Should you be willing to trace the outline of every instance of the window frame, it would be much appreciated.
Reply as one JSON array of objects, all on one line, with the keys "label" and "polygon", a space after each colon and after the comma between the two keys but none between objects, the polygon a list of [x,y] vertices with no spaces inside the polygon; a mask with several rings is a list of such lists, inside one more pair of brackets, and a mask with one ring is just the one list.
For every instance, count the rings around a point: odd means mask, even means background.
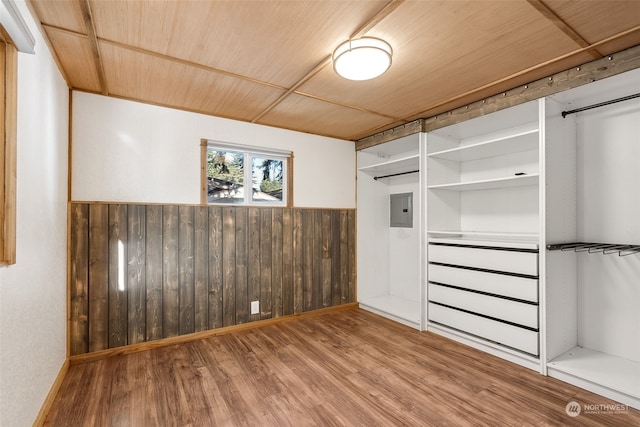
[{"label": "window frame", "polygon": [[[201,139],[201,204],[205,205],[224,206],[278,207],[293,207],[292,197],[293,153],[290,151],[251,146],[224,142],[215,140]],[[276,202],[264,202],[253,200],[251,196],[251,192],[244,191],[244,198],[242,203],[220,203],[208,201],[208,191],[207,154],[210,148],[215,149],[233,151],[241,153],[244,157],[244,183],[252,183],[253,171],[252,163],[254,158],[264,158],[282,161],[283,166],[282,177],[282,201]]]}]

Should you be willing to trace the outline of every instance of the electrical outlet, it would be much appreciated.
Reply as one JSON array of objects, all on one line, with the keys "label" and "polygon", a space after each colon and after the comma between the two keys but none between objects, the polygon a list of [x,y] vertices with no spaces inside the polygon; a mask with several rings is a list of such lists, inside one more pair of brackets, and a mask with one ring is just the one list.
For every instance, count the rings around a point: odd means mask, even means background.
[{"label": "electrical outlet", "polygon": [[259,301],[256,300],[251,302],[251,314],[259,314],[260,309],[259,308]]}]

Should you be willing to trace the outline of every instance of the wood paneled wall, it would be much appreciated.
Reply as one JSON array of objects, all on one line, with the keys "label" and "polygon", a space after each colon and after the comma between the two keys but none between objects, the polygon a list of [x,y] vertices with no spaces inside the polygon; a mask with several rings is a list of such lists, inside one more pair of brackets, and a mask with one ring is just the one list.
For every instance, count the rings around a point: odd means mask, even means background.
[{"label": "wood paneled wall", "polygon": [[[75,355],[254,321],[296,314],[321,308],[355,302],[355,210],[162,205],[107,204],[101,203],[70,203],[70,354]],[[260,314],[250,315],[250,301],[260,301]]]}]

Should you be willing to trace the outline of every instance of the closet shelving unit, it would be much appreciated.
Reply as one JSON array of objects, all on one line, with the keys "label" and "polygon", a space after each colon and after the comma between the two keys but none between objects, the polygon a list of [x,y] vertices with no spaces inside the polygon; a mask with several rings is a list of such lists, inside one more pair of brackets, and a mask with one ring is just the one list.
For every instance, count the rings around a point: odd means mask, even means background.
[{"label": "closet shelving unit", "polygon": [[[360,307],[417,329],[423,330],[423,267],[420,261],[422,257],[422,232],[423,210],[421,206],[422,194],[421,173],[421,145],[424,135],[416,134],[358,152],[358,300]],[[413,193],[413,228],[390,227],[390,194]]]},{"label": "closet shelving unit", "polygon": [[640,199],[637,188],[640,177],[637,165],[640,160],[640,147],[637,123],[640,119],[640,98],[629,93],[640,86],[640,70],[635,70],[552,96],[564,108],[552,112],[554,120],[568,122],[574,134],[547,144],[547,172],[545,244],[546,280],[546,370],[549,375],[634,407],[640,410],[640,309],[640,243]]},{"label": "closet shelving unit", "polygon": [[358,169],[358,170],[371,176],[375,180],[408,174],[419,172],[419,153],[412,154],[410,153],[401,155],[396,159],[387,159],[383,158],[380,162],[368,166],[364,166]]},{"label": "closet shelving unit", "polygon": [[428,251],[427,325],[428,329],[531,368],[540,371],[539,274],[540,215],[539,210],[541,132],[540,101],[535,101],[434,131],[427,135],[427,219]]},{"label": "closet shelving unit", "polygon": [[581,252],[609,254],[617,254],[622,257],[636,254],[640,254],[640,245],[621,244],[577,242],[572,243],[554,244],[547,245],[547,250],[553,251],[555,250],[568,251]]},{"label": "closet shelving unit", "polygon": [[512,187],[536,185],[538,181],[538,174],[531,175],[527,175],[508,177],[504,177],[454,183],[449,183],[429,186],[429,189],[437,189],[455,191],[465,191],[482,190],[495,189],[507,187]]},{"label": "closet shelving unit", "polygon": [[[640,348],[637,331],[637,303],[640,296],[640,245],[573,242],[547,245],[547,251],[556,253],[547,255],[549,266],[548,282],[550,287],[559,287],[554,292],[566,294],[548,303],[549,319],[549,359],[546,365],[549,375],[618,401],[640,410]],[[610,327],[592,326],[590,317]],[[636,315],[636,326],[624,324]],[[609,292],[602,292],[603,285],[609,287]],[[614,274],[619,267],[624,273]],[[600,283],[609,279],[613,283]],[[594,287],[601,288],[592,293]],[[622,330],[616,330],[623,323]],[[562,310],[569,314],[563,316]]]},{"label": "closet shelving unit", "polygon": [[[480,142],[475,142],[477,138],[472,139],[470,143],[460,142],[457,147],[427,154],[429,158],[445,160],[462,164],[473,161],[492,158],[497,158],[538,149],[538,132],[537,123],[530,125],[501,132],[496,136],[492,135],[481,137]],[[528,174],[522,172],[513,175],[503,176],[493,176],[489,178],[477,180],[463,180],[461,175],[461,182],[449,182],[442,184],[432,184],[427,187],[431,189],[438,189],[456,191],[468,191],[510,187],[536,185],[538,180],[538,173]]]},{"label": "closet shelving unit", "polygon": [[[629,90],[640,87],[639,69],[420,135],[383,144],[383,153],[368,149],[358,153],[358,299],[361,306],[417,328],[429,330],[639,409],[640,401],[640,216],[638,123],[640,119],[640,95],[629,96]],[[421,254],[411,267],[411,295],[396,286],[391,259],[397,248],[391,241],[386,213],[389,193],[405,191],[411,185],[416,209],[419,205],[419,239],[414,240],[414,253],[405,247],[401,254]],[[416,170],[420,172],[373,179]],[[594,111],[585,106],[600,104]],[[624,102],[610,103],[620,96]]]},{"label": "closet shelving unit", "polygon": [[[431,236],[459,236],[536,241],[539,235],[538,227],[539,141],[540,137],[537,102],[532,102],[509,110],[488,115],[429,133],[427,137],[427,155],[428,231]],[[505,116],[499,119],[495,114]]]}]

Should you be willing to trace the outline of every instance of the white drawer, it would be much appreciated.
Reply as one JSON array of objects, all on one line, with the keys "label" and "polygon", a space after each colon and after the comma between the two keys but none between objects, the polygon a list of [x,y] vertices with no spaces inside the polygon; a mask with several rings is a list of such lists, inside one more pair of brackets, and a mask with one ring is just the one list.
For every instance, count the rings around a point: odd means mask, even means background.
[{"label": "white drawer", "polygon": [[429,283],[428,290],[428,297],[429,301],[436,302],[502,320],[537,329],[538,327],[538,306],[506,299],[481,294],[447,287]]},{"label": "white drawer", "polygon": [[537,276],[538,274],[538,254],[535,252],[526,252],[458,246],[438,245],[430,244],[428,250],[428,258],[430,262],[434,262],[478,268]]},{"label": "white drawer", "polygon": [[538,279],[526,278],[467,269],[444,266],[429,264],[428,269],[428,280],[434,282],[451,285],[459,287],[523,300],[537,303],[539,301],[538,296]]},{"label": "white drawer", "polygon": [[533,331],[460,311],[430,303],[428,305],[428,317],[430,321],[436,322],[480,337],[534,355],[539,355],[538,344],[538,332]]}]

